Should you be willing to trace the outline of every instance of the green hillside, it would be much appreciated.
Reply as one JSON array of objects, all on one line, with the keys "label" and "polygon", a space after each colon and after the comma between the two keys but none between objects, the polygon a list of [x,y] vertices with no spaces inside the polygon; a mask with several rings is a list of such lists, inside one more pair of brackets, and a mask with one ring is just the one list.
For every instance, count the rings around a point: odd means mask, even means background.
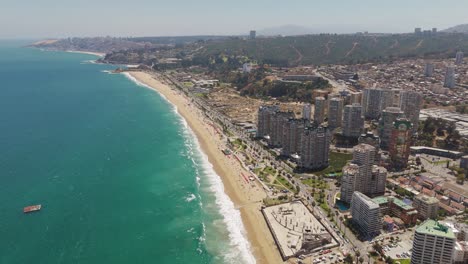
[{"label": "green hillside", "polygon": [[468,35],[460,34],[445,34],[441,33],[434,36],[419,36],[412,34],[384,35],[331,35],[327,34],[289,37],[259,38],[254,40],[234,39],[219,41],[206,42],[196,55],[203,57],[215,57],[221,54],[228,56],[246,56],[261,63],[280,65],[312,65],[346,63],[358,63],[372,61],[381,61],[399,57],[442,57],[451,56],[458,50],[468,51]]}]

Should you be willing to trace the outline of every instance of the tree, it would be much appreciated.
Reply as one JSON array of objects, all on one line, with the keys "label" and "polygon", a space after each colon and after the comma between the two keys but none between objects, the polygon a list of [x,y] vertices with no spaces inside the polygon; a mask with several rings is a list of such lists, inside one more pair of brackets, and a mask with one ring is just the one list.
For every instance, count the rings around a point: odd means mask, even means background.
[{"label": "tree", "polygon": [[360,263],[363,263],[364,262],[364,258],[363,257],[359,257],[359,259],[358,259]]},{"label": "tree", "polygon": [[353,262],[353,256],[350,254],[348,254],[344,259],[344,263],[347,263],[352,264]]}]

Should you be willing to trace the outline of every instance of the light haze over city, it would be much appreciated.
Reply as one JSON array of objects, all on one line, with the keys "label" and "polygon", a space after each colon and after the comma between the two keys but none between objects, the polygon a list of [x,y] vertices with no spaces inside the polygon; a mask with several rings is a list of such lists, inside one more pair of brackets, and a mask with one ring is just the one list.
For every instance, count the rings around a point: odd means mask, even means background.
[{"label": "light haze over city", "polygon": [[234,35],[245,34],[251,29],[259,30],[286,25],[295,25],[308,28],[311,33],[329,32],[334,33],[350,33],[361,31],[392,33],[410,32],[416,27],[445,29],[454,25],[466,23],[468,2],[460,0],[437,1],[433,0],[397,1],[373,1],[369,0],[353,1],[308,1],[304,0],[288,1],[248,1],[244,0],[234,1],[217,1],[213,0],[191,1],[184,0],[170,1],[151,1],[147,0],[121,1],[102,0],[96,1],[85,0],[79,1],[45,0],[43,1],[5,1],[0,11],[0,23],[5,26],[0,33],[0,38],[34,38],[80,36],[164,36],[187,35]]}]

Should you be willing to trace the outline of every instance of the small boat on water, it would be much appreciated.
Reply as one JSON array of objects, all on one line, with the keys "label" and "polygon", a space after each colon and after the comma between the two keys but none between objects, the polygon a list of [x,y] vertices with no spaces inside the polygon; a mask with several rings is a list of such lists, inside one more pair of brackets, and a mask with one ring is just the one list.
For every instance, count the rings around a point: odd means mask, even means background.
[{"label": "small boat on water", "polygon": [[41,205],[39,204],[40,205],[35,205],[24,207],[23,212],[25,213],[29,213],[41,210]]}]

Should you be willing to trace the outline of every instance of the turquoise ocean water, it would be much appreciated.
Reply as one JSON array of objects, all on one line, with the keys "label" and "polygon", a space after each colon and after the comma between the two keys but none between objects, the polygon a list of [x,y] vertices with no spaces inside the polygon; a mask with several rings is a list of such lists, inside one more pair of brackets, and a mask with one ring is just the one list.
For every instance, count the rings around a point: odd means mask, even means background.
[{"label": "turquoise ocean water", "polygon": [[[115,67],[91,63],[95,56],[60,52],[48,52],[22,47],[26,42],[0,41],[0,263],[86,263],[254,263],[239,214],[223,191],[221,180],[213,171],[192,133],[170,104],[156,92],[145,88],[123,75],[103,72]],[[22,207],[42,203],[43,209],[38,213],[22,214]]]}]

